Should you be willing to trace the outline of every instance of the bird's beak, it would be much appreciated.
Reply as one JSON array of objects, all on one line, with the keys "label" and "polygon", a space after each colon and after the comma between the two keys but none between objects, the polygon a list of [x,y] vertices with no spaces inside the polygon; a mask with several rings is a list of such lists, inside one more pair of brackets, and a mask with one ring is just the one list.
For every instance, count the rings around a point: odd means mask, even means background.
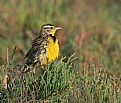
[{"label": "bird's beak", "polygon": [[55,27],[55,30],[63,29],[61,27]]},{"label": "bird's beak", "polygon": [[59,27],[56,27],[52,30],[51,34],[54,36],[56,31],[63,28]]}]

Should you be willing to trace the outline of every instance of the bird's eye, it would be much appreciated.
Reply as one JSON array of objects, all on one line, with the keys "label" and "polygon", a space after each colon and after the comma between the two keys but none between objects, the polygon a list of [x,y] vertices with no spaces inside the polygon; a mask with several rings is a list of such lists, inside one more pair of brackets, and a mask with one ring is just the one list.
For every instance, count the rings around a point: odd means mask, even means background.
[{"label": "bird's eye", "polygon": [[50,28],[53,29],[53,27]]}]

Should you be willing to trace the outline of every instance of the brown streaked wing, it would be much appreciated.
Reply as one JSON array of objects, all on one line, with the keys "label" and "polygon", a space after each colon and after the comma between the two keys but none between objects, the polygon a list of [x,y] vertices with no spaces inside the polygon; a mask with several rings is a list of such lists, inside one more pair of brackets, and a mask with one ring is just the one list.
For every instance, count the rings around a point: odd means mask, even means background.
[{"label": "brown streaked wing", "polygon": [[38,38],[37,36],[37,38],[33,40],[31,49],[30,49],[26,55],[26,63],[27,65],[34,64],[36,62],[40,62],[40,64],[42,60],[46,55],[46,49],[49,43],[48,42],[46,38],[44,39],[39,36]]}]

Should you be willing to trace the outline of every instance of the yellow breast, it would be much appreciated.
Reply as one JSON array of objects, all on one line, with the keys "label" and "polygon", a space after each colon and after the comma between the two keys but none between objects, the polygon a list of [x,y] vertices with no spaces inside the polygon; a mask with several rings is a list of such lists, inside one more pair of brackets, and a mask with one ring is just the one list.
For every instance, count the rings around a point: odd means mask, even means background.
[{"label": "yellow breast", "polygon": [[52,61],[53,60],[54,60],[58,57],[59,53],[59,49],[58,40],[54,41],[52,37],[49,37],[49,43],[50,43],[48,47],[47,46],[46,57],[44,57],[42,61],[42,65],[45,64],[46,64]]}]

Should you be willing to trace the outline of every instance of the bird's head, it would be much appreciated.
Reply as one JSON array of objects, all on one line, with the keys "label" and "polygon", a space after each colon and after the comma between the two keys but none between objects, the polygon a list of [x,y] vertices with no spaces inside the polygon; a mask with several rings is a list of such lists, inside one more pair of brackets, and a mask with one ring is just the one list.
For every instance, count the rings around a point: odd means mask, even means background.
[{"label": "bird's head", "polygon": [[55,27],[54,25],[50,24],[44,24],[41,28],[40,33],[42,37],[45,37],[49,35],[55,36],[55,32],[60,29],[63,29],[60,27]]}]

